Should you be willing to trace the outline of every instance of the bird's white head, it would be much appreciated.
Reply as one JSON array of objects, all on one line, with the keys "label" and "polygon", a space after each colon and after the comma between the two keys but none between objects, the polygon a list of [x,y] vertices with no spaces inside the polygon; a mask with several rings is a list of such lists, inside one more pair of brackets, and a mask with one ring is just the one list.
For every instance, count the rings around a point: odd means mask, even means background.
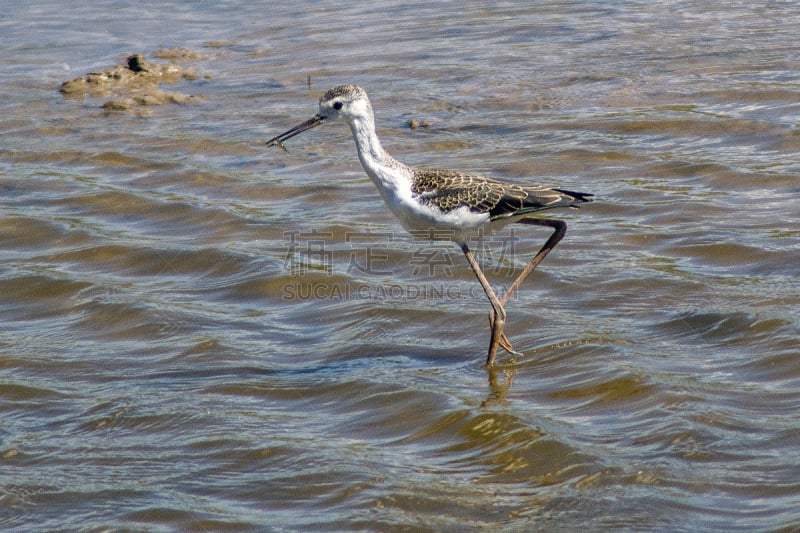
[{"label": "bird's white head", "polygon": [[318,116],[324,120],[333,121],[342,120],[348,122],[361,117],[372,117],[372,111],[370,103],[366,93],[361,87],[354,85],[340,85],[329,90],[320,98]]},{"label": "bird's white head", "polygon": [[372,108],[366,93],[363,89],[355,85],[341,85],[328,90],[321,98],[319,102],[319,111],[315,116],[299,125],[275,137],[267,142],[268,146],[274,145],[284,148],[283,141],[326,122],[330,122],[342,120],[350,124],[352,129],[357,121],[368,130],[374,130],[374,122]]}]

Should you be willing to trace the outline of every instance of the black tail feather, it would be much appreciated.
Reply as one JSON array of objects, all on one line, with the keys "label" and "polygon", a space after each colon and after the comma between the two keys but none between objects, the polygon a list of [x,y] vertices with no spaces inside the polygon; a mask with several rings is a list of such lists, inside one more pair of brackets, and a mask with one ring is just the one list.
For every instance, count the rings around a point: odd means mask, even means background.
[{"label": "black tail feather", "polygon": [[566,190],[562,189],[553,189],[553,190],[571,197],[581,203],[589,202],[593,201],[594,195],[590,193],[586,193]]}]

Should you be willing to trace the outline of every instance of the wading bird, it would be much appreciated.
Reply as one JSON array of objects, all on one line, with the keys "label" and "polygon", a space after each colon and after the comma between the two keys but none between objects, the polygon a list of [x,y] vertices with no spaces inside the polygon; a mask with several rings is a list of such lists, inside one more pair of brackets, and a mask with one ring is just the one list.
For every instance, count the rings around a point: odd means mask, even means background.
[{"label": "wading bird", "polygon": [[[503,182],[484,176],[467,174],[455,171],[414,168],[397,161],[384,150],[377,135],[371,104],[365,91],[356,85],[342,85],[329,90],[320,99],[318,112],[314,117],[268,141],[267,145],[284,147],[284,141],[325,122],[345,121],[351,129],[361,165],[378,189],[388,209],[412,232],[427,231],[431,235],[445,235],[459,245],[491,303],[489,319],[491,334],[486,362],[486,366],[493,366],[498,346],[518,356],[504,332],[506,317],[505,305],[523,281],[558,243],[566,233],[566,223],[561,220],[531,217],[538,211],[562,207],[576,207],[591,200],[593,194],[536,186],[522,186]],[[498,298],[467,245],[470,235],[482,228],[487,233],[512,222],[553,228],[553,233],[508,289],[502,299]]]}]

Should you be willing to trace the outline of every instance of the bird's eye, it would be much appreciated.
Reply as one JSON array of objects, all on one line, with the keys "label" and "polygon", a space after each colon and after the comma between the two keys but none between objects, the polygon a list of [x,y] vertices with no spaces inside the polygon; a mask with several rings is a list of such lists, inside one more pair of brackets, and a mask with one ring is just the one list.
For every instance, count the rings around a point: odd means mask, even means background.
[{"label": "bird's eye", "polygon": [[337,110],[339,110],[343,107],[343,103],[341,101],[337,101],[333,103],[333,108]]}]

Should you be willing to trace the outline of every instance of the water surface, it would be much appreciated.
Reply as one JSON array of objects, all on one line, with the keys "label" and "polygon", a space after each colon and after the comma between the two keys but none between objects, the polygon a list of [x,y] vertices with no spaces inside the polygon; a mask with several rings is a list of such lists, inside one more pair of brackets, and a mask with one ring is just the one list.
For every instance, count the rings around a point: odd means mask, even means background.
[{"label": "water surface", "polygon": [[[373,530],[790,530],[800,524],[800,281],[800,186],[798,9],[790,3],[636,3],[559,2],[537,8],[524,3],[370,3],[354,6],[325,1],[269,5],[104,2],[68,10],[15,1],[0,8],[0,42],[6,52],[0,80],[0,527],[14,531]],[[369,91],[385,148],[408,164],[485,173],[517,183],[542,183],[596,194],[596,203],[559,214],[570,224],[566,238],[508,305],[507,333],[524,358],[500,354],[495,371],[484,369],[489,305],[457,247],[408,235],[388,216],[374,187],[361,171],[347,127],[329,124],[290,141],[288,153],[265,147],[264,141],[311,116],[324,89],[353,82]],[[66,98],[57,91],[63,81],[112,67],[137,51],[149,56],[174,46],[203,54],[183,62],[201,75],[163,88],[203,97],[202,101],[107,112],[104,98]],[[546,231],[519,226],[475,244],[481,263],[499,290],[508,285],[546,237]]]}]

